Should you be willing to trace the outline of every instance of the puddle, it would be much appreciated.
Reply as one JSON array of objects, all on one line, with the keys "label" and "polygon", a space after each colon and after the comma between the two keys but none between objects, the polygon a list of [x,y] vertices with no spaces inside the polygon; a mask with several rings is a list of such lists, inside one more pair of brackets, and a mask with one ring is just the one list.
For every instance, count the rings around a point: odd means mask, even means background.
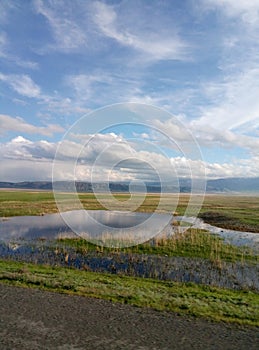
[{"label": "puddle", "polygon": [[[145,242],[159,233],[171,222],[172,216],[169,214],[145,213],[110,211],[103,211],[99,210],[95,211],[77,210],[66,212],[61,214],[50,214],[42,216],[28,216],[12,217],[7,220],[0,221],[0,240],[6,242],[16,240],[23,240],[27,241],[43,238],[49,240],[63,237],[80,235],[79,236],[89,240],[94,239],[102,241],[103,237],[113,239],[120,239],[124,237],[136,243],[140,243]],[[65,223],[69,221],[69,226]]]}]

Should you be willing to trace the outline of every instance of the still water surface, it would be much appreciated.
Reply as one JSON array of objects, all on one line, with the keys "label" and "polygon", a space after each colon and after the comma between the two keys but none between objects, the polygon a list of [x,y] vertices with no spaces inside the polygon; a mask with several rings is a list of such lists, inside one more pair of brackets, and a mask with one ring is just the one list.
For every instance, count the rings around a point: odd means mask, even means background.
[{"label": "still water surface", "polygon": [[[50,239],[54,239],[59,237],[75,235],[74,231],[83,238],[99,238],[104,235],[113,237],[124,234],[127,235],[134,235],[134,237],[138,237],[143,241],[151,238],[158,233],[169,224],[172,218],[171,214],[157,214],[129,212],[109,211],[103,211],[99,210],[93,211],[77,210],[59,214],[50,214],[42,216],[23,216],[4,219],[0,220],[0,240],[7,241],[17,239],[29,240],[43,238]],[[69,221],[69,226],[65,223]]]},{"label": "still water surface", "polygon": [[[23,240],[28,241],[41,238],[49,240],[64,237],[75,237],[79,236],[89,240],[94,239],[101,239],[106,236],[117,238],[121,238],[128,235],[136,244],[144,242],[150,239],[162,231],[170,235],[174,233],[174,228],[170,224],[172,220],[172,216],[167,214],[127,212],[92,210],[87,211],[83,210],[71,211],[60,214],[50,214],[42,216],[24,216],[8,218],[0,218],[0,241],[11,242],[9,241]],[[259,233],[255,233],[236,231],[224,229],[207,224],[202,220],[193,217],[176,217],[173,219],[181,221],[187,222],[195,228],[204,229],[212,233],[220,236],[228,243],[240,246],[244,245],[248,246],[259,254]],[[184,231],[187,227],[175,228]],[[65,223],[69,221],[70,227]]]}]

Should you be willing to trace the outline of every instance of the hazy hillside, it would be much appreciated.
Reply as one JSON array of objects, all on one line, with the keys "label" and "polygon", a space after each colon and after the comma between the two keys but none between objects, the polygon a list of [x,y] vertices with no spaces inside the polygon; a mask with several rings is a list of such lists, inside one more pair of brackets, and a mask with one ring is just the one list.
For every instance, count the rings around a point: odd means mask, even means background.
[{"label": "hazy hillside", "polygon": [[207,191],[210,192],[259,192],[259,177],[255,177],[257,178],[230,178],[211,180],[207,181]]},{"label": "hazy hillside", "polygon": [[[207,192],[211,193],[220,192],[259,192],[259,177],[254,178],[229,178],[209,180],[207,182]],[[52,182],[44,181],[36,181],[34,182],[20,182],[16,183],[10,182],[0,182],[0,188],[27,189],[50,190],[52,189]],[[92,184],[89,182],[76,182],[76,188],[78,192],[93,192],[93,188],[96,191],[101,192],[107,189],[107,184],[101,183],[96,183]],[[111,182],[109,185],[110,190],[114,192],[129,192],[129,182]],[[55,188],[61,190],[72,191],[74,184],[70,181],[61,181],[59,182],[55,182]],[[192,183],[191,179],[179,179],[180,188],[180,192],[190,192]],[[147,183],[147,192],[161,192],[161,187],[159,183]],[[163,185],[163,191],[173,193],[178,192],[178,186],[169,183]],[[133,188],[134,191],[141,191],[143,188],[136,185]],[[199,180],[196,180],[197,188],[199,185]]]}]

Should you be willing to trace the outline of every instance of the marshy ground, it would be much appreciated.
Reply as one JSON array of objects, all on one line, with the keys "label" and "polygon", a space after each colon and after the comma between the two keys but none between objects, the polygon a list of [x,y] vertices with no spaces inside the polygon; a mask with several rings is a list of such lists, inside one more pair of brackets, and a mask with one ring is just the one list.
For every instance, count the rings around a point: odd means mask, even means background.
[{"label": "marshy ground", "polygon": [[[1,282],[0,289],[3,296],[1,300],[2,322],[6,325],[0,337],[5,336],[5,340],[1,340],[4,349],[57,349],[208,349],[239,349],[256,348],[259,335],[259,284],[258,257],[251,249],[226,245],[221,238],[200,230],[190,229],[183,234],[179,233],[170,239],[163,237],[131,248],[117,249],[100,247],[81,239],[59,239],[48,244],[42,240],[15,248],[4,244],[1,246],[0,277]],[[244,231],[259,232],[259,196],[237,196],[207,195],[199,214],[208,222],[223,227]],[[0,216],[4,221],[8,216],[27,215],[41,215],[58,212],[52,193],[44,192],[0,191]],[[146,213],[154,211],[159,199],[158,195],[149,194],[138,210]],[[81,201],[85,209],[104,209],[92,194],[80,194]],[[180,196],[176,212],[182,216],[188,203],[189,195],[185,194]],[[171,202],[177,200],[173,194],[163,198],[164,212],[172,212]],[[128,198],[126,193],[114,195],[122,202]],[[43,291],[19,288],[16,286],[37,288]],[[81,315],[78,309],[80,304],[86,312]],[[49,291],[69,294],[69,297],[58,294],[49,293]],[[52,326],[48,328],[47,324],[50,317]],[[14,328],[19,336],[14,338]],[[67,193],[67,203],[70,203],[70,197]],[[101,314],[100,307],[104,308]],[[11,330],[12,321],[14,326]]]},{"label": "marshy ground", "polygon": [[[205,196],[200,213],[208,223],[223,225],[227,228],[243,231],[259,232],[259,195],[237,195],[211,194]],[[14,191],[0,190],[0,217],[5,217],[25,215],[43,215],[49,213],[57,213],[58,209],[52,192],[22,191]],[[183,215],[189,202],[190,194],[168,194],[161,196],[158,194],[147,194],[143,203],[137,210],[141,212],[152,212],[156,209],[160,200],[161,209],[165,212],[169,212],[176,211],[179,215]],[[79,194],[80,200],[84,209],[95,210],[105,209],[92,193]],[[74,203],[74,196],[68,193],[63,195],[62,199],[66,201],[66,206],[67,210],[72,210]],[[128,194],[118,193],[113,196],[122,203],[131,197]],[[71,205],[69,209],[69,202]]]}]

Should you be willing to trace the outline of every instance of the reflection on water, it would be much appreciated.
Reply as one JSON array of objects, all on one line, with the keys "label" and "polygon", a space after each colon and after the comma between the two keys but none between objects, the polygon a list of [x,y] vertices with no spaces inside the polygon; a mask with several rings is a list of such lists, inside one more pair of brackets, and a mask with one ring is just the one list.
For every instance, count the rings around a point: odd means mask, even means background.
[{"label": "reflection on water", "polygon": [[58,237],[59,234],[63,234],[67,233],[72,230],[67,227],[59,214],[50,214],[52,215],[40,216],[27,216],[13,217],[6,220],[0,222],[0,239],[6,241],[17,239],[23,239],[28,240],[41,238],[43,237],[49,239]]},{"label": "reflection on water", "polygon": [[[169,224],[173,217],[169,214],[154,214],[146,213],[91,210],[87,211],[83,210],[78,210],[58,214],[51,214],[43,216],[25,216],[0,219],[0,241],[10,242],[22,239],[26,241],[29,240],[43,238],[49,240],[61,237],[75,237],[78,235],[88,240],[95,239],[100,241],[108,236],[116,239],[124,237],[128,237],[137,244],[144,242],[155,236],[162,230],[168,234],[173,234],[173,228]],[[253,249],[257,254],[259,251],[259,234],[255,233],[236,231],[219,228],[205,223],[203,220],[192,217],[175,217],[174,219],[192,224],[192,227],[206,230],[214,234],[218,234],[228,243],[235,245],[246,245]],[[175,229],[184,231],[186,227],[178,227]],[[65,222],[69,220],[70,228]]]},{"label": "reflection on water", "polygon": [[[133,234],[135,240],[137,236],[142,241],[151,238],[158,233],[171,221],[172,216],[169,214],[156,214],[131,212],[103,211],[99,210],[95,211],[76,210],[60,214],[51,214],[43,216],[28,216],[14,217],[0,221],[0,240],[8,241],[16,239],[28,240],[41,238],[54,239],[58,237],[75,235],[75,232],[82,237],[87,239],[92,238],[100,239],[104,236],[110,235],[110,238],[117,238],[124,234],[131,238]],[[69,221],[69,226],[65,223]]]}]

